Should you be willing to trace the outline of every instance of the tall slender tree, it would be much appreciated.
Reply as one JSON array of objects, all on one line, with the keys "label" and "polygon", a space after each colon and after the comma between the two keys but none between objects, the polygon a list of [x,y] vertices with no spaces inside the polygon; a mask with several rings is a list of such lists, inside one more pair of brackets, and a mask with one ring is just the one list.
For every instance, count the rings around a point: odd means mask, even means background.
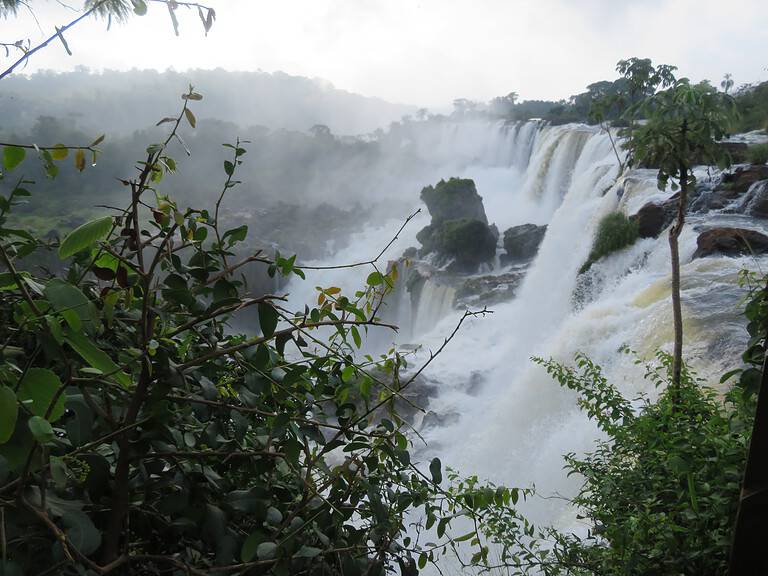
[{"label": "tall slender tree", "polygon": [[729,162],[727,155],[717,142],[725,136],[735,112],[734,100],[707,83],[691,84],[688,79],[681,79],[668,89],[652,95],[637,104],[632,112],[645,118],[646,122],[635,129],[633,137],[625,142],[632,162],[658,168],[658,187],[664,190],[671,181],[672,190],[679,190],[677,214],[669,233],[672,271],[672,299],[674,330],[674,340],[672,385],[679,388],[682,359],[683,329],[680,284],[679,238],[685,223],[685,215],[689,192],[696,181],[692,168],[698,164],[717,164],[725,167]]}]

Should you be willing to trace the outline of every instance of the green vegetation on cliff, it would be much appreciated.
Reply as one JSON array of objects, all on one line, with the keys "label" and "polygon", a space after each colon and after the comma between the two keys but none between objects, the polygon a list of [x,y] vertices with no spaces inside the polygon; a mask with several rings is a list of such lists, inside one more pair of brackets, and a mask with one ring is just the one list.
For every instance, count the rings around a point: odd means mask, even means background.
[{"label": "green vegetation on cliff", "polygon": [[592,248],[587,260],[581,268],[580,273],[586,272],[599,259],[633,244],[638,239],[638,229],[637,222],[629,218],[621,212],[613,212],[603,217],[598,224]]}]

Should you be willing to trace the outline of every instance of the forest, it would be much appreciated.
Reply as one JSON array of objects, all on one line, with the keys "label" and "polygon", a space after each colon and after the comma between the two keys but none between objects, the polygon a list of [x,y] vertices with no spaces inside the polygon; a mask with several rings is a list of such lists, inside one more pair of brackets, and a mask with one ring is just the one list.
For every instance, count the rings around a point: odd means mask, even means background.
[{"label": "forest", "polygon": [[719,82],[690,80],[677,67],[634,56],[616,62],[614,78],[592,82],[583,92],[558,101],[521,100],[515,91],[483,102],[458,97],[444,114],[342,90],[321,79],[274,72],[224,70],[24,71],[44,51],[66,49],[87,20],[129,27],[162,10],[172,37],[197,25],[207,35],[234,6],[170,0],[87,0],[39,41],[5,37],[24,12],[45,11],[37,0],[0,0],[0,450],[0,575],[339,575],[747,575],[768,573],[768,560],[758,545],[768,533],[765,499],[768,399],[768,81],[737,85],[727,72]]}]

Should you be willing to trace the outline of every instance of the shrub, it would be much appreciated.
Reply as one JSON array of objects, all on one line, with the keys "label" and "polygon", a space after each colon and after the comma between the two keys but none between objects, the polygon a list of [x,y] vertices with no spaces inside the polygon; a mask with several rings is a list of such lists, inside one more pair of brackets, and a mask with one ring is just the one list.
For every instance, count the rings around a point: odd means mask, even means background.
[{"label": "shrub", "polygon": [[[586,536],[533,525],[512,503],[484,499],[477,505],[482,511],[482,533],[497,547],[498,567],[512,568],[514,574],[636,576],[720,575],[726,573],[731,536],[739,500],[741,481],[754,419],[754,402],[745,401],[740,388],[736,388],[723,399],[716,391],[701,386],[696,377],[684,368],[677,393],[670,394],[672,358],[666,353],[658,353],[658,365],[647,367],[646,378],[663,390],[655,401],[645,395],[629,400],[607,381],[600,368],[580,353],[573,368],[550,360],[533,359],[561,384],[577,393],[579,406],[597,425],[606,439],[598,440],[593,451],[582,456],[565,455],[565,473],[583,478],[582,487],[570,503],[588,527]],[[529,490],[523,494],[530,498],[534,492]]]},{"label": "shrub", "polygon": [[[406,575],[438,557],[406,533],[407,515],[416,508],[445,528],[441,462],[433,458],[427,475],[411,460],[406,428],[393,403],[423,370],[401,379],[407,361],[396,349],[361,363],[356,358],[366,332],[381,324],[376,315],[398,272],[394,266],[384,275],[373,262],[365,287],[348,297],[338,287],[318,288],[318,300],[294,313],[285,309],[284,296],[249,293],[239,273],[253,261],[268,265],[270,275],[305,277],[294,257],[236,254],[248,231],[246,225],[226,230],[217,216],[225,194],[240,183],[234,177],[247,152],[240,142],[229,145],[215,211],[185,208],[160,191],[177,167],[168,147],[184,118],[195,127],[189,104],[203,97],[190,91],[165,143],[150,145],[136,173],[126,181],[127,206],[79,226],[57,246],[64,270],[59,274],[20,269],[21,258],[53,247],[27,231],[5,226],[9,212],[29,196],[30,181],[7,177],[26,157],[23,146],[4,146],[0,179],[10,192],[0,197],[0,342],[0,533],[2,537],[1,574],[311,574],[380,576],[398,566]],[[233,314],[249,306],[258,311],[258,329],[245,336],[229,327]],[[52,178],[66,154],[42,155]],[[82,150],[74,155],[78,171],[86,168]]]},{"label": "shrub", "polygon": [[598,224],[592,249],[585,264],[580,268],[580,273],[586,272],[598,260],[610,254],[633,244],[638,239],[638,223],[620,212],[613,212],[603,217]]},{"label": "shrub", "polygon": [[768,163],[768,143],[763,143],[765,144],[761,144],[750,146],[747,150],[747,157],[748,161],[752,164],[763,164]]}]

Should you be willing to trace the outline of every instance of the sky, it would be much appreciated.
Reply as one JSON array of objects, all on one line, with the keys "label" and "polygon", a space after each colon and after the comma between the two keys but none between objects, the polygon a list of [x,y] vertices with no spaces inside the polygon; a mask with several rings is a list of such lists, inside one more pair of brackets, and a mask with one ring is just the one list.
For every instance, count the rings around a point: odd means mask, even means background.
[{"label": "sky", "polygon": [[[768,80],[768,0],[200,0],[216,10],[217,21],[206,37],[196,11],[179,8],[180,36],[175,37],[166,6],[151,4],[147,16],[132,18],[107,30],[105,20],[88,19],[64,35],[74,55],[70,57],[59,42],[33,56],[24,73],[42,69],[69,70],[82,65],[94,70],[144,68],[185,70],[191,68],[277,71],[325,79],[338,88],[399,103],[446,109],[455,97],[483,101],[515,91],[524,99],[559,99],[580,92],[592,81],[615,78],[615,62],[635,55],[678,66],[680,75],[696,80],[708,79],[718,84],[724,73],[732,73],[736,84]],[[77,15],[60,0],[30,0],[38,22],[23,10],[18,16],[0,21],[0,43],[29,37],[33,45]],[[66,0],[71,7],[80,8],[82,1]]]}]

